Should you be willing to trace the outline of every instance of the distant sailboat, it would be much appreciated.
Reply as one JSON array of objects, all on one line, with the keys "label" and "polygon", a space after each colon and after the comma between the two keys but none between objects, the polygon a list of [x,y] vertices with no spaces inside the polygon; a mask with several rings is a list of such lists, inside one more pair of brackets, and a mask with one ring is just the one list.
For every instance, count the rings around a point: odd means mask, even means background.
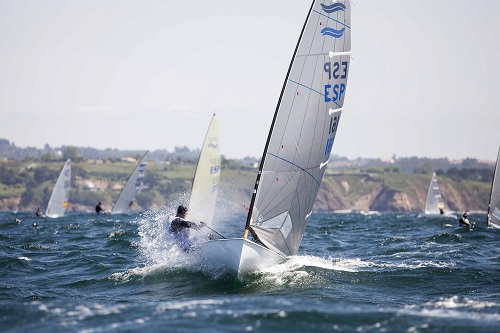
[{"label": "distant sailboat", "polygon": [[[351,34],[350,1],[342,0],[328,5],[318,1],[313,1],[292,59],[274,116],[259,168],[242,238],[220,239],[204,242],[198,248],[205,263],[239,276],[277,263],[285,257],[296,255],[302,240],[329,159],[343,106],[349,69],[351,49]],[[253,241],[248,239],[248,232],[252,235]]]},{"label": "distant sailboat", "polygon": [[67,207],[70,189],[71,171],[71,164],[68,158],[60,173],[57,181],[50,198],[45,215],[52,218],[61,217],[65,214]]},{"label": "distant sailboat", "polygon": [[492,183],[490,198],[488,208],[488,225],[495,228],[500,229],[500,182],[499,178],[500,158],[500,147],[499,150],[495,167],[494,172]]},{"label": "distant sailboat", "polygon": [[221,155],[220,150],[218,122],[214,113],[209,126],[203,144],[197,164],[190,197],[189,208],[187,219],[193,221],[202,221],[209,226],[211,226],[214,215],[215,208],[220,177]]},{"label": "distant sailboat", "polygon": [[420,214],[419,217],[441,217],[452,218],[456,219],[456,215],[453,215],[453,213],[444,211],[445,206],[440,192],[435,171],[431,178],[428,190],[424,212],[424,215]]},{"label": "distant sailboat", "polygon": [[145,158],[148,153],[147,151],[139,161],[129,177],[126,183],[115,202],[111,211],[111,214],[124,214],[128,213],[132,210],[132,206],[140,189],[142,185],[142,179],[143,179],[146,166]]}]

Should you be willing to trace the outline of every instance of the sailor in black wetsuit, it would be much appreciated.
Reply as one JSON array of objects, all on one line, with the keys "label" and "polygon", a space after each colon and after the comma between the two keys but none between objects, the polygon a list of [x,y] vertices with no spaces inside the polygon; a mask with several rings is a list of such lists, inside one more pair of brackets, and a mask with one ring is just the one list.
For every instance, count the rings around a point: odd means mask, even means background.
[{"label": "sailor in black wetsuit", "polygon": [[97,204],[95,208],[96,214],[98,214],[104,213],[104,211],[101,206],[101,202],[98,202],[98,206]]},{"label": "sailor in black wetsuit", "polygon": [[468,227],[470,228],[474,226],[475,224],[475,222],[470,222],[468,219],[468,214],[466,211],[459,220],[459,225],[462,227]]},{"label": "sailor in black wetsuit", "polygon": [[192,240],[190,238],[190,228],[194,228],[195,230],[199,230],[204,225],[202,221],[198,224],[185,220],[187,209],[184,205],[180,205],[177,210],[177,213],[175,217],[171,222],[169,230],[170,233],[173,237],[179,247],[186,252],[189,251],[193,244]]}]

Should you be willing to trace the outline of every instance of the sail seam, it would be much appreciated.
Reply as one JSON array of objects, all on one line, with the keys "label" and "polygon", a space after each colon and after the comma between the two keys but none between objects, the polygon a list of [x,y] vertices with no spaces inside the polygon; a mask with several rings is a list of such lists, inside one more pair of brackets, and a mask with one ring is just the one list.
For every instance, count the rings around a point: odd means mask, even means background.
[{"label": "sail seam", "polygon": [[[318,182],[314,176],[309,172],[305,169],[294,163],[290,161],[280,157],[274,154],[268,152],[268,154],[272,156],[290,164],[298,168],[306,173],[312,177],[318,185],[319,186],[320,186],[320,182]],[[317,166],[313,167],[316,168]]]},{"label": "sail seam", "polygon": [[[303,84],[296,81],[290,79],[289,81],[296,84],[308,89],[320,95],[320,96],[324,96],[325,95],[320,92],[316,90],[314,90],[314,89]],[[339,108],[343,107],[338,104],[338,103],[334,101],[333,103],[337,105]]]},{"label": "sail seam", "polygon": [[314,12],[329,19],[342,25],[349,29],[351,29],[351,27],[342,22],[339,21],[332,18],[327,15],[325,15],[322,13],[315,10],[312,11]]}]

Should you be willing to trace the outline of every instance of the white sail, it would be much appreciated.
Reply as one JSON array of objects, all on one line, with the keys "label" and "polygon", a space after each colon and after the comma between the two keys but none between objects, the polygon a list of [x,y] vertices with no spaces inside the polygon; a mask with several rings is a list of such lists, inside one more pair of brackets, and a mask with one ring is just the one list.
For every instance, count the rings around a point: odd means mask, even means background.
[{"label": "white sail", "polygon": [[215,114],[214,114],[209,125],[201,150],[196,169],[192,187],[189,205],[189,209],[187,218],[191,221],[204,221],[208,226],[212,225],[215,208],[220,177],[221,154],[220,149],[218,123]]},{"label": "white sail", "polygon": [[351,42],[350,1],[314,1],[291,64],[275,115],[256,183],[256,195],[250,207],[250,229],[265,246],[283,255],[293,255],[297,253],[319,189],[333,145],[345,97],[350,60]]},{"label": "white sail", "polygon": [[440,210],[444,210],[444,203],[441,196],[435,173],[433,173],[428,190],[426,201],[425,208],[424,210],[425,214],[440,214]]},{"label": "white sail", "polygon": [[500,228],[500,182],[499,178],[500,172],[499,174],[500,162],[500,147],[498,154],[493,177],[490,198],[488,208],[488,225],[496,228]]},{"label": "white sail", "polygon": [[[343,105],[350,62],[351,34],[350,2],[347,0],[333,1],[313,1],[293,56],[277,106],[257,176],[245,228],[243,238],[213,240],[200,244],[199,251],[207,263],[211,262],[223,269],[241,275],[277,263],[285,256],[293,255],[297,253],[319,189],[333,145]],[[247,239],[248,231],[252,233],[255,243]]]},{"label": "white sail", "polygon": [[111,214],[124,214],[130,212],[132,208],[132,205],[136,199],[136,195],[140,190],[142,183],[146,166],[145,158],[148,153],[147,151],[139,161],[129,177],[125,185],[117,199],[112,209]]},{"label": "white sail", "polygon": [[68,158],[60,173],[57,181],[50,198],[45,215],[52,218],[64,216],[67,207],[69,195],[70,188],[71,172],[71,164]]}]

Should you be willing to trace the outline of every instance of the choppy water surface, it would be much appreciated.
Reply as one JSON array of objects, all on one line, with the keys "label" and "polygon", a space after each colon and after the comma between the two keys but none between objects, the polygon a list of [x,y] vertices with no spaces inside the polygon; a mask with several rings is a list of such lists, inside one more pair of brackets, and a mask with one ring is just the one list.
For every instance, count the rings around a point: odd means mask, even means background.
[{"label": "choppy water surface", "polygon": [[[191,332],[195,331],[212,332],[311,332],[315,331],[370,332],[500,332],[500,231],[486,228],[483,215],[472,215],[472,220],[480,221],[474,231],[459,228],[456,221],[423,219],[407,214],[372,215],[315,213],[309,225],[298,256],[287,259],[281,264],[239,280],[203,268],[191,255],[179,252],[166,233],[167,212],[150,212],[139,215],[98,216],[91,214],[75,214],[59,219],[37,218],[31,213],[0,213],[0,332]],[[238,217],[215,226],[225,235],[240,236],[244,217]]]}]

